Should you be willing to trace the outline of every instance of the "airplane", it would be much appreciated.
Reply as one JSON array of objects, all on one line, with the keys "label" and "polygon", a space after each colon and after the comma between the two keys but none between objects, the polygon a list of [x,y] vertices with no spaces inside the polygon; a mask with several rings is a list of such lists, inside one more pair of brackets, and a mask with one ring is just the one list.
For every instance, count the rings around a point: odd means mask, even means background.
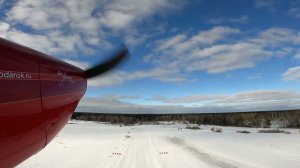
[{"label": "airplane", "polygon": [[108,60],[98,64],[86,70],[77,67],[43,53],[2,38],[0,38],[0,168],[7,168],[14,167],[22,162],[37,153],[50,143],[69,120],[76,108],[80,100],[85,94],[87,86],[87,80],[102,74],[110,70],[116,66],[129,56],[129,52],[125,45],[115,52],[113,56]]}]

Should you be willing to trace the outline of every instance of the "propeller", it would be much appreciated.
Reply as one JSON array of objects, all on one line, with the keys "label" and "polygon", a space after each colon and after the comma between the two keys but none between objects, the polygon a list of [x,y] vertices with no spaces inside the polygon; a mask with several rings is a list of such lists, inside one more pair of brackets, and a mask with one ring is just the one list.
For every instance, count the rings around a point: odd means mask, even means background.
[{"label": "propeller", "polygon": [[122,47],[113,54],[112,58],[107,60],[104,62],[99,63],[92,67],[86,70],[85,71],[87,79],[95,77],[108,71],[112,69],[122,62],[123,61],[129,56],[129,52],[126,46],[124,44]]}]

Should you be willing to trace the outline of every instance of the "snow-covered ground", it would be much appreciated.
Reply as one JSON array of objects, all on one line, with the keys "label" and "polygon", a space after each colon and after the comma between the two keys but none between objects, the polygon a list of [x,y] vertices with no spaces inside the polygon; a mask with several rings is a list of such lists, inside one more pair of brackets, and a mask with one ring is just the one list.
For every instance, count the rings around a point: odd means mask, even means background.
[{"label": "snow-covered ground", "polygon": [[[202,130],[193,130],[185,129],[185,124],[161,125],[147,125],[125,126],[121,127],[116,125],[102,124],[91,122],[71,121],[57,137],[43,150],[17,167],[22,168],[83,168],[103,168],[107,167],[146,168],[168,167],[173,168],[180,167],[220,167],[229,168],[244,167],[295,168],[300,167],[300,132],[296,129],[283,129],[292,133],[291,134],[275,133],[257,133],[258,129],[251,128],[221,127],[224,132],[218,133],[210,131],[211,126],[201,126]],[[235,133],[238,130],[247,130],[251,132],[250,134]]]}]

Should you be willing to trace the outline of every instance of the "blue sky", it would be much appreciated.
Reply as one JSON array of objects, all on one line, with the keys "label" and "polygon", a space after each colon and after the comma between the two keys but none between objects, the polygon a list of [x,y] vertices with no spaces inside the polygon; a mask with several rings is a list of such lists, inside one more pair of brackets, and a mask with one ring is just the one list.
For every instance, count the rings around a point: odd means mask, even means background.
[{"label": "blue sky", "polygon": [[106,59],[108,54],[122,43],[127,45],[132,56],[118,69],[88,82],[89,87],[85,96],[76,111],[140,113],[214,112],[296,109],[300,107],[300,1],[268,0],[230,0],[226,1],[216,0],[190,0],[186,1],[174,0],[149,0],[145,1],[137,0],[90,0],[82,2],[74,0],[33,1],[29,0],[17,1],[10,1],[0,0],[0,36],[54,56],[84,69],[99,61]]}]

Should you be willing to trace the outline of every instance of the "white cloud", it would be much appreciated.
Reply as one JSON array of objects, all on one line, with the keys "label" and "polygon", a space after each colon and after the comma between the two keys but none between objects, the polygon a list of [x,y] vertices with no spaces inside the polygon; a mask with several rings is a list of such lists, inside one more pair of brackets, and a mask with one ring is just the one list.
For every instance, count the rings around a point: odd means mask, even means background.
[{"label": "white cloud", "polygon": [[158,47],[155,49],[158,51],[163,51],[179,43],[180,42],[181,42],[187,38],[186,35],[182,34],[178,34],[180,35],[177,35],[168,39],[161,41],[156,42],[158,43]]},{"label": "white cloud", "polygon": [[[0,36],[7,39],[21,44],[45,53],[59,57],[72,64],[80,67],[84,69],[89,66],[87,62],[77,61],[73,60],[79,55],[94,55],[110,47],[109,37],[123,37],[128,45],[134,45],[140,44],[151,36],[137,28],[137,24],[145,24],[153,15],[160,15],[179,8],[186,3],[178,0],[174,1],[166,0],[151,0],[147,1],[133,0],[113,0],[109,1],[103,0],[95,0],[81,1],[71,0],[65,1],[61,0],[45,1],[38,1],[24,0],[13,2],[11,9],[7,10],[5,21],[0,21]],[[93,86],[108,86],[118,84],[130,80],[146,78],[151,78],[166,81],[176,81],[185,80],[183,77],[175,76],[169,72],[153,68],[149,70],[139,70],[135,72],[115,72],[116,76],[105,76],[88,82]],[[20,30],[20,26],[27,28]],[[161,27],[156,25],[157,28]]]},{"label": "white cloud", "polygon": [[[80,103],[76,111],[111,113],[191,113],[214,112],[234,112],[251,111],[274,110],[279,110],[296,109],[300,108],[300,94],[294,91],[272,90],[256,90],[252,91],[240,92],[229,95],[195,95],[184,97],[169,98],[161,97],[155,97],[146,100],[165,103],[162,105],[147,105],[130,103],[125,100],[127,97],[136,99],[140,99],[140,97],[134,96],[106,95],[95,98],[85,97]],[[195,106],[188,106],[188,104],[192,104]]]},{"label": "white cloud", "polygon": [[285,28],[272,28],[258,32],[257,34],[250,37],[242,33],[239,29],[218,26],[208,30],[200,31],[196,34],[189,37],[185,35],[179,34],[158,41],[153,44],[153,53],[147,55],[143,58],[147,62],[151,62],[158,67],[167,69],[177,68],[178,72],[185,73],[196,71],[205,71],[209,73],[222,73],[239,69],[254,67],[259,62],[272,57],[282,57],[293,54],[295,52],[293,48],[285,47],[287,46],[300,45],[300,32]]},{"label": "white cloud", "polygon": [[183,4],[185,4],[183,2],[178,0],[174,1],[166,0],[150,0],[146,1],[134,0],[114,0],[107,4],[104,8],[104,15],[100,18],[104,20],[103,21],[102,23],[107,26],[113,28],[120,28],[130,26],[130,23],[131,25],[133,21],[139,22],[143,20],[143,19],[152,15],[155,15],[156,13],[160,13],[165,10],[172,9],[179,7]]},{"label": "white cloud", "polygon": [[10,21],[11,21],[24,24],[36,29],[40,30],[53,28],[57,28],[68,22],[68,14],[66,8],[65,10],[65,5],[61,4],[60,6],[58,1],[47,1],[49,2],[41,1],[35,1],[25,0],[23,1],[18,1],[7,14],[9,22]]},{"label": "white cloud", "polygon": [[5,2],[5,0],[0,0],[0,10]]},{"label": "white cloud", "polygon": [[275,4],[275,0],[255,0],[255,7],[258,8],[271,7]]},{"label": "white cloud", "polygon": [[262,102],[283,101],[295,99],[299,99],[300,101],[300,94],[294,91],[276,90],[255,90],[253,91],[247,91],[235,93],[230,95],[220,94],[216,95],[208,94],[193,95],[185,97],[170,98],[160,97],[154,97],[148,100],[151,100],[161,102],[169,104],[184,103],[203,103],[223,105],[226,104],[233,104],[254,103]]},{"label": "white cloud", "polygon": [[0,34],[1,36],[6,34],[6,32],[10,29],[10,25],[5,22],[1,22],[0,20]]},{"label": "white cloud", "polygon": [[175,55],[182,54],[187,51],[192,49],[195,47],[209,45],[213,44],[225,38],[226,36],[239,33],[240,32],[238,29],[228,28],[230,27],[225,27],[217,26],[219,27],[215,27],[209,30],[203,31],[199,31],[199,33],[180,43],[177,43],[173,48],[173,54]]},{"label": "white cloud", "polygon": [[299,81],[300,79],[300,66],[296,66],[298,67],[293,67],[288,69],[283,75],[283,80],[288,81]]},{"label": "white cloud", "polygon": [[121,106],[125,106],[127,104],[131,104],[129,103],[125,103],[120,100],[128,99],[127,100],[133,99],[137,99],[140,97],[138,96],[119,95],[102,95],[104,96],[96,97],[85,97],[81,100],[80,104],[86,106],[114,106],[116,105],[120,107]]},{"label": "white cloud", "polygon": [[131,80],[128,73],[121,71],[115,71],[113,72],[107,73],[102,75],[102,76],[88,80],[88,86],[91,87],[105,87],[117,85],[129,80]]},{"label": "white cloud", "polygon": [[86,52],[90,51],[84,49],[84,45],[80,42],[80,37],[76,35],[69,35],[71,36],[62,35],[58,32],[55,32],[49,33],[49,36],[37,34],[31,34],[20,31],[10,26],[8,23],[0,21],[0,36],[4,38],[15,42],[29,47],[42,52],[56,54],[60,53],[64,53],[66,55],[70,56],[74,55],[74,52],[76,52],[77,48],[81,48],[86,51]]},{"label": "white cloud", "polygon": [[[180,8],[185,3],[178,0],[170,2],[170,0],[151,0],[147,1],[131,0],[113,0],[109,1],[103,0],[91,0],[83,1],[71,0],[65,1],[61,0],[45,1],[40,1],[25,0],[21,1],[16,1],[8,11],[7,10],[5,21],[10,26],[10,30],[2,31],[1,36],[30,47],[34,47],[34,49],[41,50],[50,54],[61,54],[66,56],[70,53],[77,54],[82,52],[86,55],[95,54],[95,48],[101,46],[101,49],[110,46],[107,38],[114,36],[126,36],[126,38],[132,45],[137,44],[146,39],[145,35],[143,40],[136,38],[140,35],[139,30],[135,26],[138,24],[146,22],[148,18],[158,14],[162,14],[174,9]],[[29,31],[22,32],[26,29],[19,29],[20,25],[26,27]],[[17,39],[12,37],[20,37]]]},{"label": "white cloud", "polygon": [[[89,112],[110,113],[116,113],[137,114],[142,114],[163,113],[168,113],[172,112],[176,113],[176,112],[179,108],[180,107],[168,106],[147,106],[134,104],[126,103],[122,102],[118,100],[108,100],[96,98],[83,98],[78,106],[75,111],[78,112]],[[95,105],[88,105],[92,103],[92,102],[96,102]]]},{"label": "white cloud", "polygon": [[262,49],[261,46],[249,43],[244,43],[240,43],[223,45],[216,45],[209,48],[202,49],[196,50],[192,53],[192,57],[195,58],[190,65],[186,67],[186,70],[191,71],[201,70],[205,70],[210,73],[220,73],[238,69],[245,68],[254,67],[257,61],[270,57],[271,53]]},{"label": "white cloud", "polygon": [[105,15],[100,22],[107,26],[111,28],[122,28],[126,27],[134,20],[133,16],[125,13],[123,13],[116,11],[109,11],[104,14]]},{"label": "white cloud", "polygon": [[242,15],[242,16],[234,18],[229,18],[229,22],[236,23],[248,23],[249,21],[249,17],[245,15]]},{"label": "white cloud", "polygon": [[208,30],[204,30],[200,31],[196,34],[190,36],[179,33],[169,37],[153,42],[153,46],[152,53],[150,53],[144,57],[145,63],[152,63],[154,67],[147,70],[139,70],[131,72],[118,71],[110,76],[105,76],[93,80],[88,84],[93,87],[100,86],[108,86],[120,84],[127,81],[147,78],[157,80],[171,82],[182,82],[191,81],[194,79],[188,79],[188,75],[190,72],[201,71],[205,71],[209,73],[222,73],[239,69],[255,67],[257,63],[272,57],[282,57],[295,53],[295,50],[285,46],[300,45],[300,32],[285,28],[272,28],[258,32],[256,35],[250,37],[243,35],[239,29],[218,26]]},{"label": "white cloud", "polygon": [[186,37],[185,35],[180,34],[173,36],[175,37],[170,37],[166,39],[162,39],[156,42],[153,51],[153,53],[144,58],[146,61],[150,62],[152,61],[162,65],[162,68],[175,69],[181,68],[181,67],[189,57],[191,51],[197,49],[198,47],[202,47],[209,46],[218,42],[222,40],[226,37],[231,35],[238,34],[240,31],[237,29],[226,27],[217,26],[209,30],[200,31],[196,34],[190,37]]},{"label": "white cloud", "polygon": [[77,61],[69,59],[66,59],[62,60],[70,64],[80,68],[82,69],[86,69],[91,66],[90,65],[88,62]]},{"label": "white cloud", "polygon": [[164,105],[166,106],[152,105],[144,105],[134,104],[122,101],[116,98],[108,96],[103,96],[101,97],[93,98],[89,97],[85,97],[80,101],[79,105],[75,111],[80,112],[90,112],[111,113],[149,113],[147,114],[156,113],[168,113],[172,112],[176,113],[180,112],[178,110],[184,108],[181,106],[173,106]]},{"label": "white cloud", "polygon": [[300,52],[299,52],[294,56],[295,58],[300,60]]},{"label": "white cloud", "polygon": [[136,95],[107,95],[112,98],[121,100],[124,99],[131,100],[135,99],[139,99],[140,97]]},{"label": "white cloud", "polygon": [[142,79],[151,79],[169,82],[185,82],[194,80],[188,78],[188,73],[196,71],[205,71],[209,73],[222,73],[235,70],[254,67],[259,62],[272,57],[282,57],[294,53],[294,49],[285,47],[287,45],[300,45],[299,32],[290,29],[280,28],[273,28],[261,31],[251,37],[243,36],[238,40],[234,40],[234,36],[241,36],[240,30],[232,28],[219,26],[208,30],[199,31],[198,33],[189,37],[187,35],[179,33],[165,39],[161,39],[153,43],[153,48],[152,52],[144,57],[144,61],[147,63],[151,63],[155,66],[147,70],[138,70],[130,72],[121,71],[117,71],[110,75],[106,75],[89,81],[89,86],[98,87],[117,85],[127,81]]},{"label": "white cloud", "polygon": [[225,22],[227,20],[225,18],[221,17],[215,17],[217,18],[212,18],[207,21],[208,23],[215,24],[221,24]]},{"label": "white cloud", "polygon": [[295,44],[295,43],[300,44],[300,40],[299,42],[298,39],[300,36],[294,30],[286,28],[282,28],[274,27],[276,28],[271,28],[260,32],[257,37],[251,40],[251,42],[254,42],[259,44],[263,46],[267,46],[272,47],[281,46],[284,44],[290,43]]},{"label": "white cloud", "polygon": [[[38,1],[25,0],[16,2],[6,14],[5,21],[0,21],[0,36],[44,52],[66,58],[71,64],[72,58],[80,53],[82,55],[95,54],[95,48],[106,48],[111,46],[107,39],[110,37],[116,37],[123,36],[126,41],[132,45],[137,45],[151,37],[151,33],[142,33],[143,31],[137,30],[137,25],[143,25],[150,20],[152,16],[164,14],[175,9],[179,8],[186,3],[182,1],[160,0],[139,1],[141,0],[96,0],[80,1],[72,0],[64,1],[60,0],[46,1]],[[118,71],[114,73],[115,76],[105,76],[93,80],[89,82],[91,86],[107,86],[119,84],[131,80],[148,78],[156,80],[175,82],[187,81],[187,74],[191,71],[205,71],[209,73],[220,73],[245,68],[254,67],[258,62],[275,55],[282,56],[292,52],[287,48],[282,47],[282,44],[300,44],[300,32],[288,29],[278,28],[269,29],[261,32],[254,38],[247,37],[241,35],[240,30],[235,28],[218,26],[208,30],[201,30],[194,34],[189,35],[180,33],[165,39],[158,40],[155,44],[152,53],[149,53],[147,58],[148,62],[153,63],[153,68],[146,70],[138,70],[131,72]],[[245,15],[234,18],[227,18],[227,22],[246,22],[250,19]],[[267,2],[257,2],[259,7],[266,6]],[[85,67],[86,63],[72,62],[74,64]],[[25,32],[21,31],[20,26],[31,31]],[[242,37],[237,40],[236,36]],[[155,25],[156,28],[161,25]]]},{"label": "white cloud", "polygon": [[229,18],[219,17],[213,18],[208,20],[208,23],[214,24],[219,25],[217,24],[232,23],[239,23],[241,24],[248,23],[250,19],[249,18],[247,15],[243,15],[239,17],[233,17]]},{"label": "white cloud", "polygon": [[154,97],[150,99],[149,100],[161,102],[166,103],[172,104],[183,103],[187,103],[204,102],[215,101],[217,100],[226,98],[226,96],[224,95],[191,95],[191,96],[175,98],[158,97]]},{"label": "white cloud", "polygon": [[174,69],[173,71],[172,71],[164,69],[156,68],[157,69],[143,70],[131,72],[118,71],[112,72],[96,78],[94,78],[88,81],[88,85],[91,87],[104,87],[116,85],[120,84],[127,81],[142,79],[148,78],[156,80],[164,81],[169,82],[178,82],[187,81],[188,79],[183,76],[177,74],[179,73]]},{"label": "white cloud", "polygon": [[218,102],[216,103],[228,103],[232,104],[237,103],[237,104],[250,103],[254,103],[263,102],[267,103],[268,102],[279,101],[283,101],[296,99],[300,99],[300,94],[294,91],[290,91],[272,90],[258,90],[256,91],[249,91],[237,93],[231,95],[224,99],[216,101]]},{"label": "white cloud", "polygon": [[296,18],[300,18],[300,7],[294,7],[290,9],[289,8],[288,14]]}]

